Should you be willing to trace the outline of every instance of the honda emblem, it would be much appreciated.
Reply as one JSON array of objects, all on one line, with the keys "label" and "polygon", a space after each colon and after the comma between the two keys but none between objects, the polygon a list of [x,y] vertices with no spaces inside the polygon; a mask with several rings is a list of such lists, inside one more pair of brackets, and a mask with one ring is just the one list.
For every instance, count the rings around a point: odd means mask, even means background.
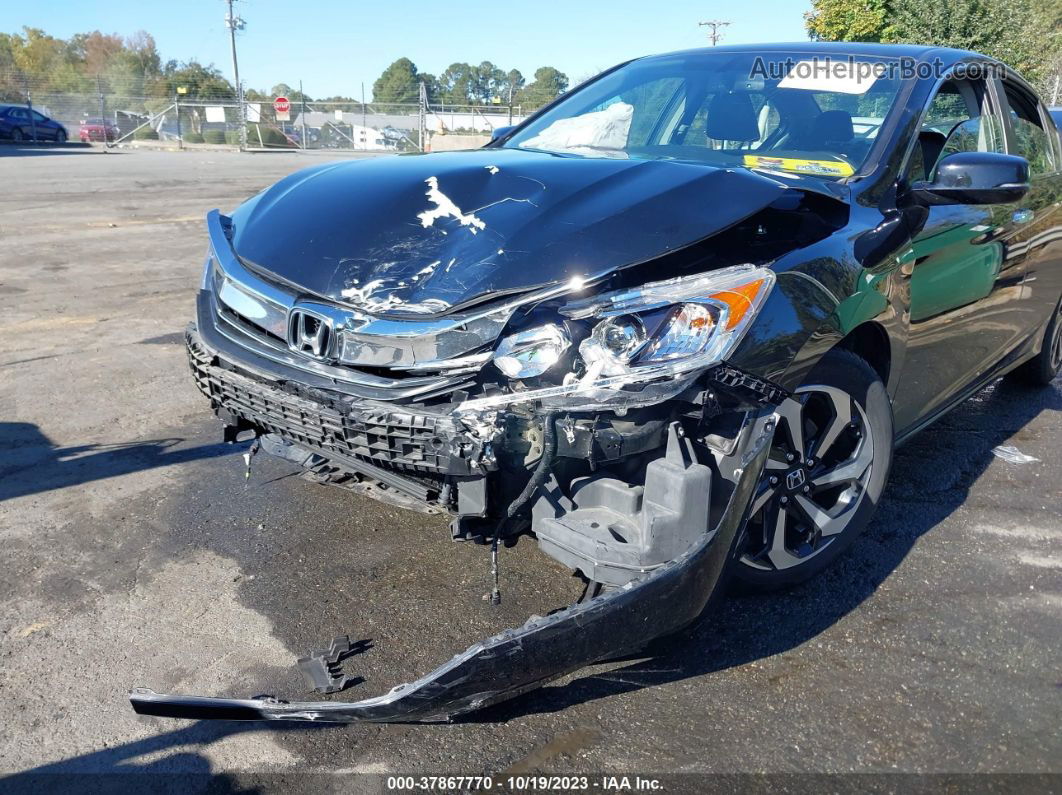
[{"label": "honda emblem", "polygon": [[322,361],[330,358],[332,350],[334,334],[331,319],[302,308],[297,308],[290,311],[288,325],[288,344],[291,351]]}]

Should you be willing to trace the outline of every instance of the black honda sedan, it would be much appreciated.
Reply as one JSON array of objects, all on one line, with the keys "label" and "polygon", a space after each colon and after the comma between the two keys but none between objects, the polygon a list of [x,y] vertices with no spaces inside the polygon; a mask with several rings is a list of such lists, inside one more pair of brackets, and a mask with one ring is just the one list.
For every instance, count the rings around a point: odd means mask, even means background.
[{"label": "black honda sedan", "polygon": [[68,133],[63,125],[24,105],[0,105],[0,137],[17,142],[37,140],[64,143],[68,138]]},{"label": "black honda sedan", "polygon": [[[604,72],[476,151],[405,156],[318,165],[285,178],[226,215],[208,214],[210,249],[187,346],[194,377],[232,441],[242,438],[312,470],[320,480],[362,484],[377,498],[448,512],[453,537],[489,543],[497,599],[499,548],[534,543],[586,581],[579,602],[478,643],[421,679],[366,701],[290,703],[269,699],[203,699],[137,690],[130,695],[136,711],[157,715],[319,721],[443,719],[509,697],[589,662],[626,654],[695,620],[729,576],[767,590],[813,577],[852,546],[882,498],[894,447],[1002,374],[1042,388],[1062,364],[1062,146],[1047,110],[1026,81],[1000,63],[969,51],[861,44],[718,47],[638,59]],[[332,665],[345,650],[334,646],[300,663],[323,693],[343,687]]]}]

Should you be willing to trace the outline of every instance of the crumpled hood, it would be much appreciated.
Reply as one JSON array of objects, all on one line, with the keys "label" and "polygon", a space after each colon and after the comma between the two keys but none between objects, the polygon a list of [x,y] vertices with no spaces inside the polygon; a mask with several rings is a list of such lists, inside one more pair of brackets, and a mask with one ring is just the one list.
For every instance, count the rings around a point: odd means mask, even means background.
[{"label": "crumpled hood", "polygon": [[375,158],[312,167],[287,177],[245,203],[233,214],[235,251],[245,262],[317,295],[376,314],[433,316],[496,294],[512,293],[580,277],[591,278],[680,249],[722,230],[772,203],[787,187],[763,174],[673,162],[591,158],[502,149]]}]

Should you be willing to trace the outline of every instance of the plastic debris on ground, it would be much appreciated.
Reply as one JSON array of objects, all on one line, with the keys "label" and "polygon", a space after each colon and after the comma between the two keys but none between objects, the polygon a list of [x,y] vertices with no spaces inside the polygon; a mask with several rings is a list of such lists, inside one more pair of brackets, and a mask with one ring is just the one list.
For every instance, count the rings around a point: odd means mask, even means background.
[{"label": "plastic debris on ground", "polygon": [[992,452],[996,457],[1013,464],[1027,464],[1041,461],[1040,459],[1023,453],[1015,447],[1011,445],[1003,445],[993,448]]}]

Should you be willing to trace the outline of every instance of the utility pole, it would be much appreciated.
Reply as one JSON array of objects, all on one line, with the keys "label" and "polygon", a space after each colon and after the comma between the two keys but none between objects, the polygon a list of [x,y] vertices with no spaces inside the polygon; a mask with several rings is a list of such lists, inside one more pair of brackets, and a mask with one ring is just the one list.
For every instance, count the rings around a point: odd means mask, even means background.
[{"label": "utility pole", "polygon": [[105,114],[104,95],[102,89],[101,77],[98,73],[96,77],[97,87],[99,112],[102,128],[103,126],[103,152],[107,153],[109,147],[108,136],[108,126]]},{"label": "utility pole", "polygon": [[303,84],[301,80],[299,82],[300,106],[301,138],[303,145],[303,149],[307,149],[308,147],[306,114],[307,112],[305,97],[303,90]]},{"label": "utility pole", "polygon": [[34,144],[39,144],[37,133],[35,118],[33,114],[32,99],[28,76],[24,76],[23,80],[26,98],[26,104],[30,119],[31,127],[31,133]]},{"label": "utility pole", "polygon": [[174,101],[174,105],[176,120],[176,125],[178,141],[178,148],[183,150],[183,138],[180,113],[179,99],[181,91],[181,87],[175,87]]},{"label": "utility pole", "polygon": [[422,152],[428,151],[426,142],[427,128],[427,123],[426,114],[428,101],[426,87],[427,86],[422,80],[419,84],[419,95],[418,100],[419,110],[419,145]]},{"label": "utility pole", "polygon": [[730,25],[730,21],[713,20],[699,22],[698,25],[702,27],[709,27],[711,31],[708,36],[712,46],[716,46],[718,42],[722,37],[719,29]]},{"label": "utility pole", "polygon": [[228,11],[225,22],[230,32],[231,53],[238,109],[240,151],[246,150],[246,123],[245,118],[242,86],[239,75],[235,38],[237,30],[242,30],[245,26],[244,20],[235,14],[233,7],[235,0],[226,0],[228,7]]}]

